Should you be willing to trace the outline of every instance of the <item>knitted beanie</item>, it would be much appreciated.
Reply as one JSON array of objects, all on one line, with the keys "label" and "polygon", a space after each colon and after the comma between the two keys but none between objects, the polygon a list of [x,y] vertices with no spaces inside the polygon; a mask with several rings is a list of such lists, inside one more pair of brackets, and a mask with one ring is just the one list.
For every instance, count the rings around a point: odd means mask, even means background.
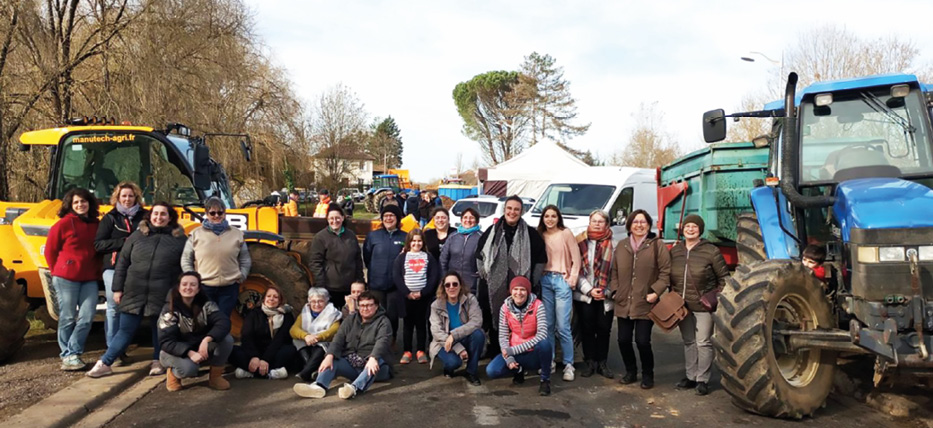
[{"label": "knitted beanie", "polygon": [[685,217],[682,224],[684,226],[688,224],[692,223],[698,226],[699,230],[699,235],[703,235],[705,228],[705,223],[703,219],[698,215],[694,214],[690,214]]}]

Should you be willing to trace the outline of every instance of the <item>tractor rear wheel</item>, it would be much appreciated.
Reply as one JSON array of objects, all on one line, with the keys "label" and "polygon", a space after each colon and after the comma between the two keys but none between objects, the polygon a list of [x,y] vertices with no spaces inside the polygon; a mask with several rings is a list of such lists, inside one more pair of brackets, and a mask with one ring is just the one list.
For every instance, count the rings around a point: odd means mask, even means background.
[{"label": "tractor rear wheel", "polygon": [[261,305],[263,296],[270,285],[274,285],[281,289],[283,301],[292,307],[293,313],[297,314],[307,300],[307,292],[310,286],[310,282],[305,270],[299,264],[298,260],[290,255],[287,251],[270,245],[259,243],[248,243],[248,247],[252,261],[252,265],[250,273],[246,280],[240,285],[240,291],[236,308],[231,318],[231,333],[235,338],[239,338],[243,320],[248,311]]},{"label": "tractor rear wheel", "polygon": [[373,208],[372,212],[379,214],[381,210],[382,203],[386,196],[386,191],[381,191],[374,194],[373,201]]},{"label": "tractor rear wheel", "polygon": [[766,260],[767,258],[762,234],[757,216],[753,211],[748,213],[742,213],[737,216],[737,223],[736,227],[737,233],[736,247],[738,255],[738,263],[741,265],[746,265],[754,262]]},{"label": "tractor rear wheel", "polygon": [[790,350],[780,330],[798,330],[809,331],[834,328],[833,313],[819,282],[801,263],[789,260],[768,260],[747,265],[739,265],[719,297],[719,308],[713,317],[715,326],[712,340],[716,353],[716,363],[722,374],[722,386],[733,398],[733,403],[747,411],[773,417],[796,418],[811,415],[824,404],[832,386],[836,357],[835,352],[817,349]]},{"label": "tractor rear wheel", "polygon": [[26,314],[29,308],[23,288],[14,281],[14,271],[8,271],[0,262],[0,363],[4,363],[16,353],[23,345],[25,341],[25,336],[30,327]]},{"label": "tractor rear wheel", "polygon": [[377,212],[374,203],[374,196],[376,196],[372,193],[367,193],[364,199],[364,205],[367,211],[371,212]]}]

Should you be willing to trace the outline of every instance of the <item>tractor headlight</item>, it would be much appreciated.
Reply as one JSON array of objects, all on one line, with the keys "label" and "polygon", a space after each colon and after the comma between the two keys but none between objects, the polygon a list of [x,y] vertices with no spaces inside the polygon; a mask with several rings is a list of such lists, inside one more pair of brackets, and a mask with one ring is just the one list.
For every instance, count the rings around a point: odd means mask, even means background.
[{"label": "tractor headlight", "polygon": [[879,260],[882,262],[901,262],[905,261],[905,247],[879,247]]},{"label": "tractor headlight", "polygon": [[45,226],[39,226],[23,225],[22,228],[24,233],[28,236],[44,236],[42,237],[48,236],[49,231],[51,227]]},{"label": "tractor headlight", "polygon": [[919,255],[918,253],[919,260],[924,261],[933,261],[933,246],[920,246],[918,249]]},{"label": "tractor headlight", "polygon": [[878,247],[870,246],[859,246],[857,252],[857,258],[860,263],[877,263],[879,260],[878,251]]}]

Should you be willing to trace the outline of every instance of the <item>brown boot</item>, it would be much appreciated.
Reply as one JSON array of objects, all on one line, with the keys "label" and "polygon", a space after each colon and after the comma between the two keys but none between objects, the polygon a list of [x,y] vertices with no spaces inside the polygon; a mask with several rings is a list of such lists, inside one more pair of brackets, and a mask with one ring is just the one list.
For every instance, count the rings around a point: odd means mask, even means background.
[{"label": "brown boot", "polygon": [[166,386],[167,390],[172,392],[181,390],[182,388],[181,380],[174,375],[172,368],[167,368],[166,373]]},{"label": "brown boot", "polygon": [[223,378],[224,368],[223,366],[210,366],[209,387],[216,390],[226,390],[230,389],[230,385],[228,381]]}]

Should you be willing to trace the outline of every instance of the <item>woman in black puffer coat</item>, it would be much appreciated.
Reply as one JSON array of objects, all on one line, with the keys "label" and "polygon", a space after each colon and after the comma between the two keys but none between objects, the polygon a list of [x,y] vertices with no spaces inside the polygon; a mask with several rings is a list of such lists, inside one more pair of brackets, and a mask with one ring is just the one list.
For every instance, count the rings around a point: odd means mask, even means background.
[{"label": "woman in black puffer coat", "polygon": [[157,324],[155,320],[159,315],[168,293],[181,273],[180,258],[187,240],[184,230],[178,223],[178,214],[167,202],[157,202],[152,207],[148,218],[140,222],[138,228],[126,241],[116,262],[113,285],[114,299],[118,304],[120,320],[119,329],[107,351],[88,374],[91,378],[111,374],[110,367],[119,355],[125,352],[143,318],[151,319],[154,349],[150,375],[161,375],[165,372],[159,361],[159,345]]}]

